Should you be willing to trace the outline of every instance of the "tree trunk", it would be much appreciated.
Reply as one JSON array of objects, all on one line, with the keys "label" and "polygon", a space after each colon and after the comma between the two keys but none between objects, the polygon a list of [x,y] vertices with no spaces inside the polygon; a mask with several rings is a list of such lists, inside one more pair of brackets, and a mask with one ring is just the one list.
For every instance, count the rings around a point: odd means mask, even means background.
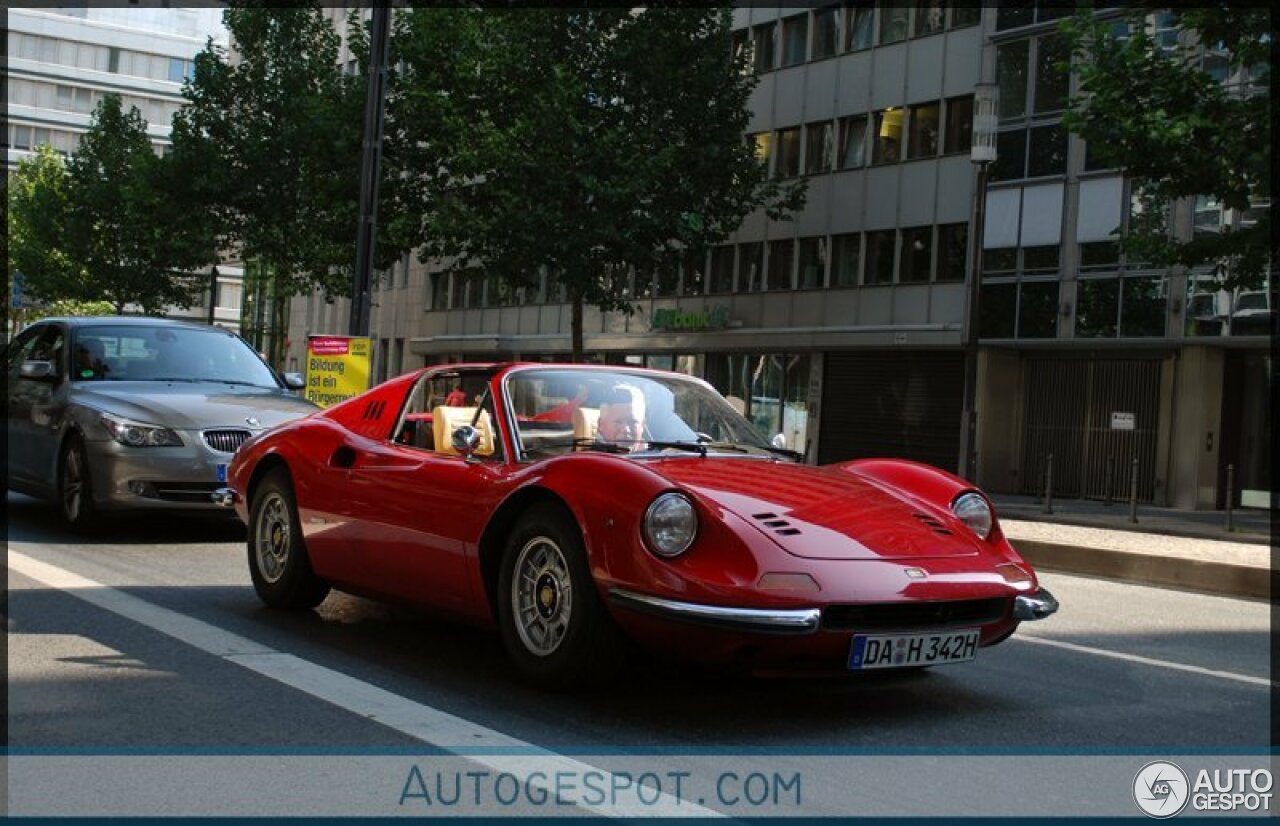
[{"label": "tree trunk", "polygon": [[584,362],[583,329],[583,296],[575,290],[571,296],[572,315],[571,326],[572,350],[571,360],[576,363]]}]

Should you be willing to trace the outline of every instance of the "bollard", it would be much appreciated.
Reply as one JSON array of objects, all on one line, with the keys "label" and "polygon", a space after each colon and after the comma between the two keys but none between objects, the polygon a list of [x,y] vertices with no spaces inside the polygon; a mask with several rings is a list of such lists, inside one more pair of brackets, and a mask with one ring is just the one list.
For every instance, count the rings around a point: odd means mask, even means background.
[{"label": "bollard", "polygon": [[1129,521],[1132,523],[1138,523],[1137,512],[1138,470],[1139,466],[1139,461],[1136,456],[1132,461],[1130,496],[1130,506]]},{"label": "bollard", "polygon": [[1114,458],[1108,458],[1105,482],[1105,487],[1104,506],[1112,506],[1112,490],[1114,482],[1114,472],[1115,462]]},{"label": "bollard", "polygon": [[1051,453],[1047,456],[1046,472],[1043,514],[1053,514],[1052,492],[1053,478],[1053,454]]},{"label": "bollard", "polygon": [[1226,495],[1226,532],[1233,532],[1234,528],[1233,523],[1234,476],[1234,464],[1229,464],[1227,468]]}]

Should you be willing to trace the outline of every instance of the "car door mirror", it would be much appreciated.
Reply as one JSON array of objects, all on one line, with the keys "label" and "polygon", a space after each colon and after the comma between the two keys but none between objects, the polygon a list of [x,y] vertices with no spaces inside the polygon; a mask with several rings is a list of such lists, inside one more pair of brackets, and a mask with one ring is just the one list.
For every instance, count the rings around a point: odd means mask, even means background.
[{"label": "car door mirror", "polygon": [[461,425],[452,432],[452,448],[460,455],[469,460],[475,453],[481,444],[481,435],[478,429],[470,425]]},{"label": "car door mirror", "polygon": [[785,435],[780,432],[774,435],[771,440],[771,445],[776,448],[786,448],[787,446]]},{"label": "car door mirror", "polygon": [[282,377],[287,388],[291,390],[299,390],[305,388],[305,380],[301,373],[294,372],[285,372]]},{"label": "car door mirror", "polygon": [[22,362],[20,369],[20,377],[26,379],[38,381],[52,381],[56,379],[56,371],[53,363],[48,361],[31,360]]}]

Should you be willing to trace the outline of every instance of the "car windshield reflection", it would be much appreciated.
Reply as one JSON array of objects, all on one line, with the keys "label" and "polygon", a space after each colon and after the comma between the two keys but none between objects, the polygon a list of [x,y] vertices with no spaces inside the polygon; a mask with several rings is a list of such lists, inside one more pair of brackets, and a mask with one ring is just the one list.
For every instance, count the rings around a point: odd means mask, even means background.
[{"label": "car windshield reflection", "polygon": [[275,375],[256,353],[241,339],[226,331],[168,326],[105,325],[84,327],[77,330],[73,345],[72,378],[78,381],[121,381],[208,382],[275,389],[280,387]]}]

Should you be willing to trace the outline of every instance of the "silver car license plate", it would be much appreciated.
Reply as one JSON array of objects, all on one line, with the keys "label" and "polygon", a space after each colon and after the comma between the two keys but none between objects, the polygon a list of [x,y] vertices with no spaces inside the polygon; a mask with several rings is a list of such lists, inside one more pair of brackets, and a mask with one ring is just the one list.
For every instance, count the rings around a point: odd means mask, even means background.
[{"label": "silver car license plate", "polygon": [[969,661],[975,659],[979,638],[979,629],[962,629],[953,631],[919,634],[854,635],[847,666],[852,670],[868,670],[888,668],[920,666]]}]

